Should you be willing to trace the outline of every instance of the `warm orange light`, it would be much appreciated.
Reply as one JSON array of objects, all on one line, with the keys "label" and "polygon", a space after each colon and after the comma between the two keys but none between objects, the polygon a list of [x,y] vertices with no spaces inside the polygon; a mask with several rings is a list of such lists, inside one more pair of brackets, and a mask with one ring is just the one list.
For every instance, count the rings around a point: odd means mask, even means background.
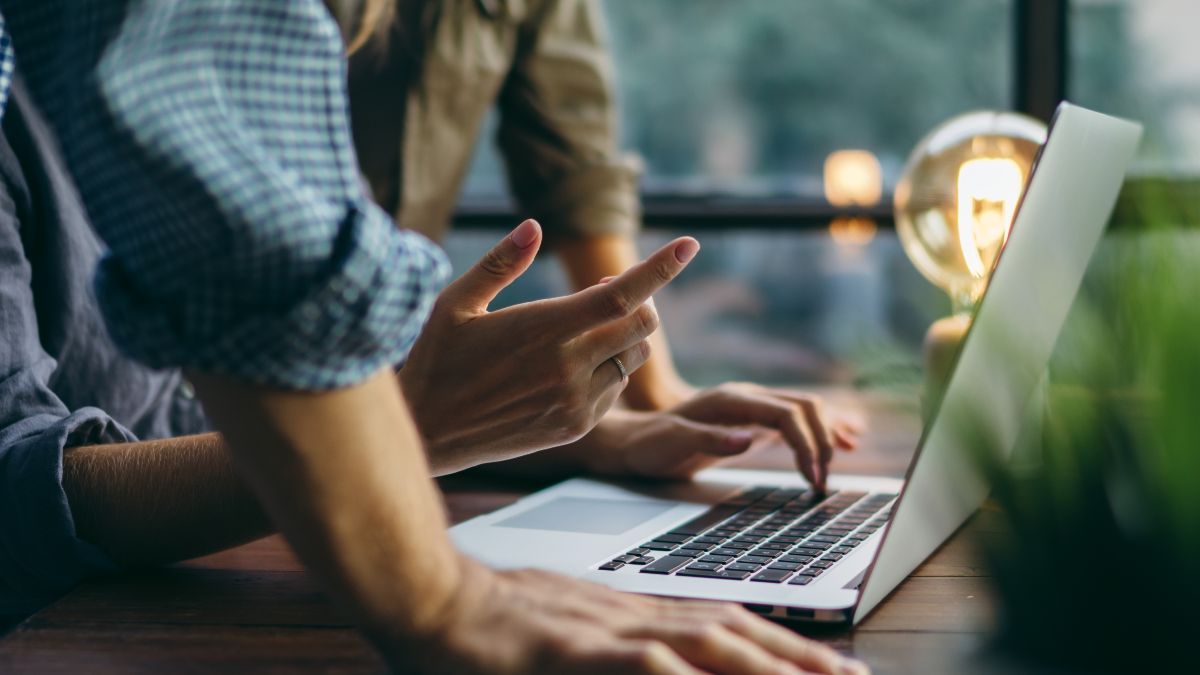
[{"label": "warm orange light", "polygon": [[840,245],[851,246],[864,246],[872,241],[875,236],[877,229],[875,222],[869,218],[836,218],[830,223],[829,233],[834,242]]},{"label": "warm orange light", "polygon": [[1023,188],[1024,178],[1021,168],[1014,160],[1007,158],[978,158],[965,161],[958,171],[957,186],[957,209],[959,244],[969,271],[975,278],[983,278],[988,272],[988,267],[1006,241]]},{"label": "warm orange light", "polygon": [[879,204],[883,195],[883,177],[880,163],[874,154],[865,150],[842,150],[831,153],[827,158],[824,167],[824,188],[827,201],[832,205],[842,207],[869,207]]}]

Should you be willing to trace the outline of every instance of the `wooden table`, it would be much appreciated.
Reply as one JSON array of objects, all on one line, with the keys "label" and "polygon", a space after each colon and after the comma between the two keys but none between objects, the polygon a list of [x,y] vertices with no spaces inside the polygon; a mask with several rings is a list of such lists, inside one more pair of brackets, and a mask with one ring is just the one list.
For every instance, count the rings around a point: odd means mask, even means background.
[{"label": "wooden table", "polygon": [[[271,537],[236,549],[161,570],[86,583],[18,626],[0,641],[0,673],[249,672],[286,672],[375,673],[384,670],[381,660],[330,604],[279,537]],[[985,513],[920,567],[867,621],[853,631],[823,629],[812,636],[868,662],[876,673],[976,672],[986,665],[977,656],[992,618],[987,581],[972,552],[970,530],[987,527]],[[832,403],[862,415],[870,424],[863,449],[839,458],[838,471],[902,476],[919,430],[910,411],[898,410],[884,398],[831,393]],[[501,507],[540,486],[465,475],[442,482],[449,510],[455,522]],[[775,448],[738,461],[743,466],[782,468],[790,466],[788,454]]]}]

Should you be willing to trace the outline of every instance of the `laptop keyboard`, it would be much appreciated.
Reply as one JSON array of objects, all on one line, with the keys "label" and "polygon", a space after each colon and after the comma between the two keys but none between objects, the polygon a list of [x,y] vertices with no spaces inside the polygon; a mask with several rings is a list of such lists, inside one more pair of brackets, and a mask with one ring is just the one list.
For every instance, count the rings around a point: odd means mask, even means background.
[{"label": "laptop keyboard", "polygon": [[809,584],[884,525],[890,515],[895,494],[853,492],[847,491],[818,494],[810,490],[751,487],[690,521],[600,565],[599,570],[613,571],[636,565],[641,573],[769,583]]}]

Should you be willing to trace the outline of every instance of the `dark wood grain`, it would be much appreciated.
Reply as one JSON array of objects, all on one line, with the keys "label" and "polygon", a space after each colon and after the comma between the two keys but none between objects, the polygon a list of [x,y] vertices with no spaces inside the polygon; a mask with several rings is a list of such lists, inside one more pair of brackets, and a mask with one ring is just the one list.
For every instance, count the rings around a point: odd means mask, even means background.
[{"label": "dark wood grain", "polygon": [[[270,537],[235,549],[168,568],[86,583],[18,626],[0,642],[0,673],[253,672],[375,673],[384,671],[379,658],[319,589],[281,538]],[[868,661],[877,673],[1003,672],[993,662],[979,658],[993,617],[988,580],[971,543],[973,532],[992,528],[986,510],[927,561],[857,630],[802,630],[842,651]],[[855,397],[831,391],[829,401],[870,424],[862,449],[839,458],[838,469],[849,472],[888,475],[902,475],[918,433],[910,408],[892,405],[888,399]],[[540,483],[466,474],[441,481],[450,518],[456,522],[497,509],[540,487]],[[768,448],[735,463],[743,466],[789,468],[791,455],[782,448]]]}]

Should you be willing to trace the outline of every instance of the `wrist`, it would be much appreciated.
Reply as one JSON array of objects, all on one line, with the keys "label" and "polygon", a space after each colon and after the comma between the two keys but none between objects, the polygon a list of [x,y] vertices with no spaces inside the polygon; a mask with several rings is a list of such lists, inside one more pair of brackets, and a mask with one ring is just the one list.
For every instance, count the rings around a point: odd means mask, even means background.
[{"label": "wrist", "polygon": [[444,564],[439,567],[439,573],[401,597],[394,598],[394,602],[386,603],[387,611],[363,622],[363,631],[393,666],[404,665],[397,672],[410,668],[416,663],[437,658],[451,648],[455,629],[471,611],[471,607],[481,598],[489,595],[489,588],[495,583],[495,573],[456,551],[451,551]]},{"label": "wrist", "polygon": [[654,412],[668,410],[688,400],[695,394],[696,390],[681,378],[677,376],[668,377],[652,375],[648,373],[639,377],[640,373],[634,375],[622,397],[623,402],[632,410]]},{"label": "wrist", "polygon": [[627,411],[610,410],[585,436],[563,448],[569,451],[571,462],[582,472],[592,474],[614,474],[619,468],[614,466],[616,459],[614,449],[619,442],[617,436],[626,423],[626,418],[631,414]]}]

